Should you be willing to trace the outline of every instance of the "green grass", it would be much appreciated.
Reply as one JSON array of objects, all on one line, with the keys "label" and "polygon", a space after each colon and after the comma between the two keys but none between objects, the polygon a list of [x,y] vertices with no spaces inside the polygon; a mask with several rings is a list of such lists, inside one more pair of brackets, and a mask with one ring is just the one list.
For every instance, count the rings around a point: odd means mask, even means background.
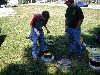
[{"label": "green grass", "polygon": [[[41,13],[44,10],[48,10],[50,13],[50,19],[47,24],[48,27],[51,32],[52,37],[51,39],[58,43],[56,45],[52,47],[48,47],[49,49],[53,51],[55,56],[55,60],[56,60],[60,59],[63,55],[67,56],[69,52],[69,44],[66,36],[64,30],[64,22],[65,18],[64,16],[66,9],[65,7],[51,6],[20,6],[16,8],[14,8],[17,12],[17,14],[13,16],[5,17],[0,18],[0,26],[2,29],[2,33],[0,34],[5,36],[5,39],[2,41],[4,41],[1,46],[0,49],[0,75],[96,75],[99,73],[95,73],[97,72],[91,70],[88,65],[88,54],[86,50],[84,48],[83,50],[84,56],[82,62],[80,62],[77,60],[77,56],[75,56],[72,62],[72,68],[69,70],[65,72],[62,71],[57,68],[57,64],[55,63],[48,65],[46,65],[39,60],[39,62],[35,61],[32,60],[31,52],[32,50],[32,42],[26,39],[26,35],[30,33],[30,22],[33,16],[33,14],[37,13]],[[83,9],[83,14],[84,12],[85,17],[84,21],[82,25],[82,35],[86,43],[93,46],[97,46],[94,41],[95,41],[95,36],[97,31],[100,31],[100,10],[94,9]],[[47,35],[45,29],[44,30],[47,39],[45,40],[47,41],[49,37],[49,35]]]}]

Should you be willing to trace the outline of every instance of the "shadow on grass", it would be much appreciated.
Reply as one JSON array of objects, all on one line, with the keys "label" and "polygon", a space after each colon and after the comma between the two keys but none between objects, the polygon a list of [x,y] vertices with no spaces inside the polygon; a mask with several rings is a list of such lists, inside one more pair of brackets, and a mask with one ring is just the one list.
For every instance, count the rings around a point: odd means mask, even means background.
[{"label": "shadow on grass", "polygon": [[[24,49],[24,55],[22,61],[25,63],[19,64],[16,63],[16,64],[11,63],[13,64],[10,64],[1,71],[0,75],[99,75],[99,73],[91,70],[89,67],[88,62],[89,62],[88,53],[83,46],[83,57],[82,61],[78,61],[77,58],[76,54],[75,56],[72,60],[71,68],[67,71],[69,72],[64,72],[59,69],[56,65],[56,63],[50,65],[47,65],[43,63],[40,59],[37,61],[33,61],[31,53],[32,51],[32,47],[28,46]],[[66,37],[66,35],[62,35],[64,36],[53,37],[52,35],[51,41],[52,39],[56,44],[53,46],[48,46],[48,50],[49,48],[53,53],[55,57],[55,61],[59,60],[62,56],[68,56],[69,52],[69,45],[68,41]],[[96,29],[95,27],[93,31],[90,31],[88,32],[94,36],[90,36],[83,34],[82,35],[87,44],[89,44],[93,46],[97,46],[97,44],[95,44],[95,37],[97,30],[99,30],[98,26]],[[57,67],[52,69],[51,69],[51,73],[49,72],[50,70],[48,69],[49,67],[50,69],[51,65],[55,65],[53,67]],[[48,40],[49,36],[48,38],[47,36],[47,42]],[[55,71],[53,74],[52,72],[55,70]]]},{"label": "shadow on grass", "polygon": [[[48,75],[47,73],[46,66],[42,63],[39,61],[33,61],[32,57],[31,56],[31,47],[29,47],[25,49],[25,51],[22,61],[25,62],[21,64],[15,63],[10,64],[3,69],[2,70],[0,74],[1,75],[45,75],[43,74]],[[24,58],[25,58],[25,59],[24,60]],[[27,60],[27,61],[26,62],[26,60]]]},{"label": "shadow on grass", "polygon": [[[50,69],[49,71],[50,67],[50,65],[44,64],[41,60],[40,58],[38,61],[34,61],[31,54],[32,50],[32,47],[28,46],[24,49],[24,53],[22,61],[25,62],[21,64],[15,63],[10,64],[3,69],[2,70],[0,73],[0,75],[54,75],[52,73],[49,73]],[[59,48],[60,47],[55,47],[60,44],[61,43],[57,43],[59,44],[56,44],[56,46],[51,47],[48,48],[53,50],[52,51],[55,53],[55,57],[57,55],[56,51],[58,51],[62,52],[62,48],[60,51]],[[66,75],[66,73],[64,73],[61,71],[57,69],[54,74],[55,75]],[[59,53],[58,54],[57,58],[61,56],[63,54]],[[58,67],[54,66],[52,67],[56,67],[56,68]],[[51,72],[53,71],[51,68]],[[56,41],[58,42],[60,41]],[[63,45],[63,42],[62,43]],[[60,46],[61,48],[61,45]],[[41,50],[40,51],[41,53]]]},{"label": "shadow on grass", "polygon": [[92,30],[87,31],[89,32],[90,35],[91,33],[91,36],[83,34],[82,35],[84,39],[84,41],[87,45],[91,45],[91,47],[95,47],[93,48],[98,47],[100,48],[100,45],[96,43],[96,36],[97,34],[100,30],[100,25],[96,25],[98,26],[96,27]]},{"label": "shadow on grass", "polygon": [[13,63],[7,66],[1,71],[0,75],[26,75],[25,72],[25,66],[24,68],[25,64],[15,64]]},{"label": "shadow on grass", "polygon": [[1,35],[0,38],[0,48],[5,39],[7,35]]},{"label": "shadow on grass", "polygon": [[[28,62],[27,63],[29,66],[28,71],[29,71],[33,72],[29,74],[28,72],[28,75],[66,75],[66,73],[64,73],[58,69],[57,68],[55,65],[56,64],[46,64],[41,60],[42,52],[40,49],[40,53],[38,61],[34,61],[32,57],[32,47],[27,47],[25,50],[25,52],[24,57],[27,58]],[[56,50],[55,46],[50,46],[47,48],[52,50],[51,51],[54,52],[56,51],[53,51],[54,47]],[[51,68],[53,69],[50,69],[50,66]],[[56,68],[57,69],[56,70],[54,69]],[[55,68],[52,68],[53,67],[55,67]],[[53,48],[51,48],[51,47],[52,47]],[[53,54],[54,54],[55,53],[53,53]],[[52,73],[53,72],[55,73]]]}]

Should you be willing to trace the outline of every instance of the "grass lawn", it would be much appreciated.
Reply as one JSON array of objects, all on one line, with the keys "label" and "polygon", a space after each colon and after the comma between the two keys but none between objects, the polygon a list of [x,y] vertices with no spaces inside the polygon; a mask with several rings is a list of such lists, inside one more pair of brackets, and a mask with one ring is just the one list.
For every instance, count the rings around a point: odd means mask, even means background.
[{"label": "grass lawn", "polygon": [[[83,51],[83,59],[82,61],[78,61],[76,55],[72,61],[72,67],[71,69],[66,71],[67,72],[62,71],[57,68],[57,64],[55,63],[47,65],[46,65],[40,61],[39,62],[35,61],[32,60],[31,52],[32,50],[32,42],[29,40],[28,40],[25,38],[28,33],[29,35],[30,29],[30,22],[33,16],[33,14],[37,13],[41,13],[44,10],[48,10],[50,13],[50,19],[47,24],[47,25],[51,32],[52,37],[51,39],[58,43],[54,46],[48,48],[53,51],[55,56],[55,60],[59,60],[63,55],[68,56],[69,50],[69,44],[66,36],[64,30],[64,23],[65,17],[64,17],[66,9],[66,7],[52,6],[20,6],[15,8],[14,8],[17,12],[17,14],[13,16],[5,17],[0,18],[0,27],[2,28],[2,32],[0,38],[1,38],[0,43],[1,41],[3,42],[1,46],[0,47],[0,75],[99,75],[99,73],[91,70],[88,65],[88,61],[89,61],[88,57],[88,53],[84,48]],[[100,10],[96,9],[83,9],[83,14],[84,12],[85,17],[84,21],[82,25],[82,37],[83,37],[85,42],[89,45],[95,46],[96,48],[97,44],[96,45],[94,41],[95,41],[95,36],[97,31],[100,31]],[[45,40],[47,41],[49,37],[44,29],[45,34],[47,39]],[[99,45],[98,47],[100,47]]]}]

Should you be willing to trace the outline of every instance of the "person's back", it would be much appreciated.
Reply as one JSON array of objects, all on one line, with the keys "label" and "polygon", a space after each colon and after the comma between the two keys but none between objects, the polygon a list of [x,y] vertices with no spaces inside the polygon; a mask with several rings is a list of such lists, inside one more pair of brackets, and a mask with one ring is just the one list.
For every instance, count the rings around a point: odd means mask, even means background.
[{"label": "person's back", "polygon": [[32,27],[34,27],[39,31],[43,31],[42,27],[47,23],[47,20],[43,20],[42,18],[42,15],[40,14],[36,14],[34,15],[35,19],[34,26]]},{"label": "person's back", "polygon": [[32,54],[33,58],[37,60],[39,52],[38,46],[38,42],[39,40],[40,48],[41,48],[43,52],[47,50],[47,46],[46,45],[44,33],[42,27],[45,27],[47,31],[47,33],[51,33],[50,32],[47,28],[46,25],[48,21],[49,17],[49,12],[47,11],[43,11],[42,14],[35,14],[30,24],[31,26],[31,37],[32,35],[31,40],[33,41]]}]

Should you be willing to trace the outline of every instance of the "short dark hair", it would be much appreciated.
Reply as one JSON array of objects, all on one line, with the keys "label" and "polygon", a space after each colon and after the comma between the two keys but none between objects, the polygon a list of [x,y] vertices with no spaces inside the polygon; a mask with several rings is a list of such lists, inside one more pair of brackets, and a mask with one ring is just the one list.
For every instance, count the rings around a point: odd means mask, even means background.
[{"label": "short dark hair", "polygon": [[49,12],[46,10],[42,12],[42,16],[47,19],[51,18],[50,17]]}]

